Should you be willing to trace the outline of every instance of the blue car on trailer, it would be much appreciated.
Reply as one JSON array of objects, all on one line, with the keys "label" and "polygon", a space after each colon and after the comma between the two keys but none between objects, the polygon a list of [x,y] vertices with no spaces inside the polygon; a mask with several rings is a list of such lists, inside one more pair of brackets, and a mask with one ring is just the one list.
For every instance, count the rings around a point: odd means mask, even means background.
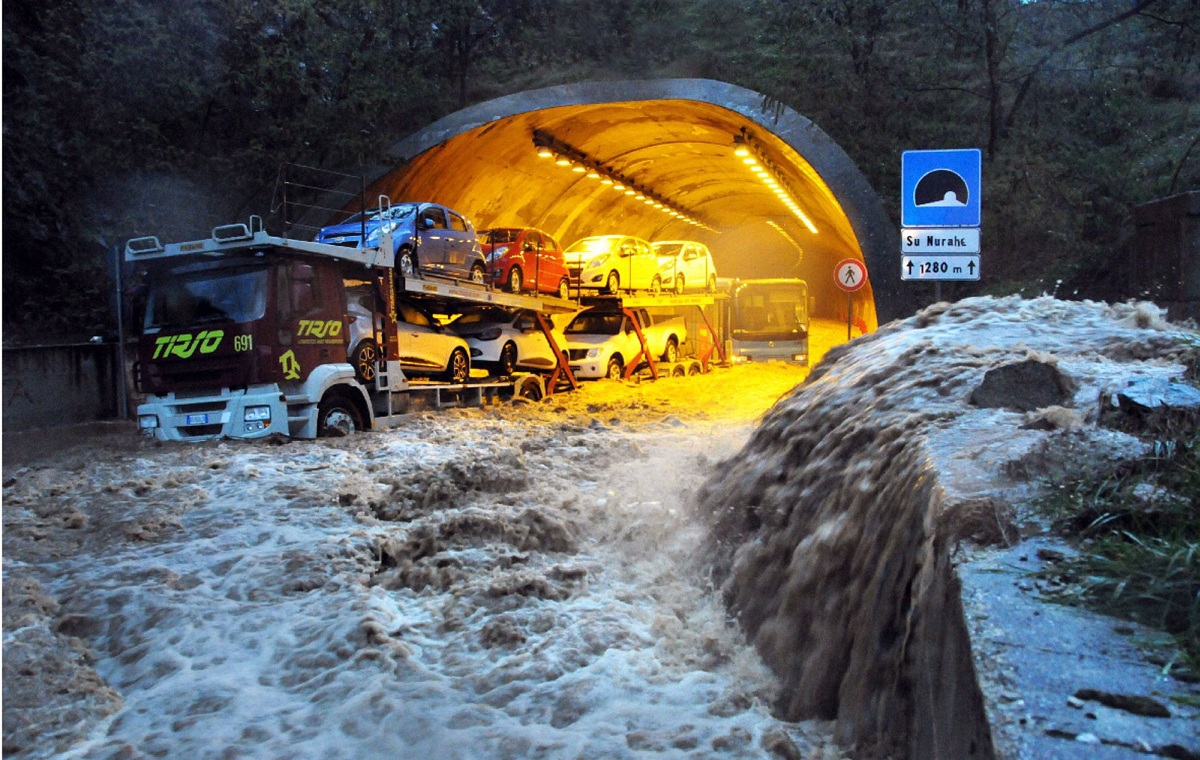
[{"label": "blue car on trailer", "polygon": [[423,273],[442,274],[483,284],[486,277],[487,265],[473,226],[465,216],[454,210],[435,202],[385,204],[353,215],[339,224],[322,228],[316,238],[317,242],[350,247],[376,247],[385,233],[391,232],[396,258],[396,269],[405,276]]}]

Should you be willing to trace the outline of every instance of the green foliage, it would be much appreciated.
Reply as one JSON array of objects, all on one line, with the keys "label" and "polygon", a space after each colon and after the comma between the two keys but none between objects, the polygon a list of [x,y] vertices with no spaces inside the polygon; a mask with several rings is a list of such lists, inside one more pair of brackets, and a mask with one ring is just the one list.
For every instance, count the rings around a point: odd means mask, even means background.
[{"label": "green foliage", "polygon": [[267,211],[279,164],[289,162],[347,170],[381,161],[391,143],[445,114],[479,100],[532,88],[591,79],[708,76],[752,89],[809,117],[839,143],[862,169],[894,216],[898,217],[899,152],[910,148],[985,146],[985,243],[990,263],[980,290],[1044,292],[1116,250],[1132,205],[1200,185],[1200,5],[1188,0],[1040,0],[923,0],[911,4],[871,0],[441,0],[262,0],[248,4],[209,0],[64,0],[48,5],[12,0],[4,12],[4,323],[10,334],[42,316],[32,305],[55,303],[82,336],[101,330],[108,307],[96,280],[105,246],[138,234],[200,235],[216,223]]},{"label": "green foliage", "polygon": [[1045,573],[1057,581],[1066,581],[1055,594],[1060,600],[1152,626],[1174,635],[1194,668],[1200,665],[1200,435],[1193,430],[1189,440],[1158,448],[1167,453],[1104,478],[1079,478],[1061,484],[1041,505],[1063,533],[1081,541],[1081,554],[1065,560]]}]

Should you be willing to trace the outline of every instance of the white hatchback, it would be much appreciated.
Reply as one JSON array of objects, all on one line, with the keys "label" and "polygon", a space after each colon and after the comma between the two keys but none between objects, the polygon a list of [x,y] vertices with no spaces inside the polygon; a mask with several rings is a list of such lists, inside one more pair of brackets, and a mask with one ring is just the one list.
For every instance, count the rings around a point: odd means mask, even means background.
[{"label": "white hatchback", "polygon": [[711,293],[715,292],[717,287],[717,273],[708,248],[704,244],[693,241],[679,240],[653,242],[652,247],[658,258],[660,275],[664,288],[680,295],[687,290],[701,290]]},{"label": "white hatchback", "polygon": [[[510,309],[489,305],[471,306],[448,326],[469,344],[473,363],[502,376],[509,376],[517,369],[552,371],[556,364],[556,358],[545,333],[539,325],[534,312],[526,309]],[[547,319],[554,339],[565,358],[566,341],[562,333]]]}]

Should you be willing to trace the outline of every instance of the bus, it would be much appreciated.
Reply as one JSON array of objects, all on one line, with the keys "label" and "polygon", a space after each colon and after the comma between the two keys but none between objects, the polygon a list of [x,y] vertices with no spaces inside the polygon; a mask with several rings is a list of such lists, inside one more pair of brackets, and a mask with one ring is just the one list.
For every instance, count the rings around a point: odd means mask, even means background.
[{"label": "bus", "polygon": [[807,366],[809,357],[809,300],[807,283],[800,279],[781,279],[764,279],[735,280],[730,287],[731,298],[732,356],[734,362],[761,361],[775,361],[794,362]]}]

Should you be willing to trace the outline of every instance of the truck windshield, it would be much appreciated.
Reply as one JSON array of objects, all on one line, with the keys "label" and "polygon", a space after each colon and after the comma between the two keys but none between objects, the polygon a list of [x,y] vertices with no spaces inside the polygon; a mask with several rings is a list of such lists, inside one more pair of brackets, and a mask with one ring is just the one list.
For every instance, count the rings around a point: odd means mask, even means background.
[{"label": "truck windshield", "polygon": [[186,327],[207,323],[229,322],[242,323],[257,320],[263,316],[266,310],[268,273],[266,268],[247,269],[241,268],[232,271],[228,269],[200,271],[163,278],[153,284],[148,295],[145,318],[145,329]]}]

